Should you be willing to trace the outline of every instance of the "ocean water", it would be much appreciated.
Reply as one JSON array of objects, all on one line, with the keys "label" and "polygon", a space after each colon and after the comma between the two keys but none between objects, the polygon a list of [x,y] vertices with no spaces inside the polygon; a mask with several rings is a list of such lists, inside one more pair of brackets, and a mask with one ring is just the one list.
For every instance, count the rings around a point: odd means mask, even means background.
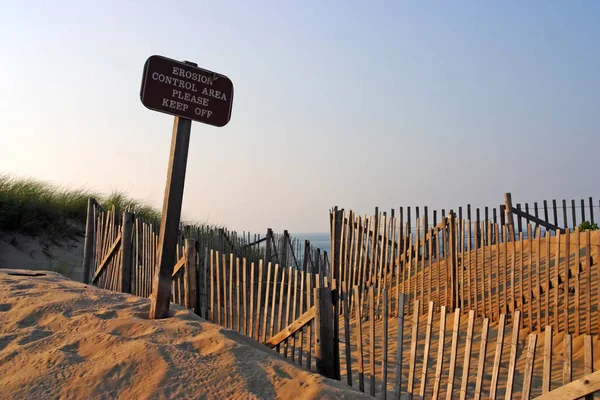
[{"label": "ocean water", "polygon": [[303,242],[305,240],[309,240],[312,246],[320,249],[321,253],[326,250],[329,255],[331,253],[330,250],[331,245],[330,240],[330,236],[329,231],[325,233],[289,233],[294,237],[299,239]]}]

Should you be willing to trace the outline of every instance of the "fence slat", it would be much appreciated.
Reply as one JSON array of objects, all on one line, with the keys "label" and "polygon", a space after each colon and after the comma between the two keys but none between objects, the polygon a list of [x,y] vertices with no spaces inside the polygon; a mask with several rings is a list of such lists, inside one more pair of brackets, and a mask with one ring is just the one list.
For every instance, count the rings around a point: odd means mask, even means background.
[{"label": "fence slat", "polygon": [[387,395],[387,378],[388,356],[388,289],[384,287],[383,292],[382,317],[383,321],[382,338],[382,399],[386,399]]},{"label": "fence slat", "polygon": [[553,339],[552,326],[547,325],[545,329],[544,348],[543,370],[542,381],[542,394],[549,392],[551,389],[551,379],[552,357],[552,351]]},{"label": "fence slat", "polygon": [[350,322],[350,314],[348,297],[347,293],[344,293],[342,299],[343,304],[344,320],[344,336],[345,342],[346,372],[347,382],[349,386],[353,386],[352,377],[351,351],[351,345]]},{"label": "fence slat", "polygon": [[375,303],[373,286],[370,286],[368,295],[369,297],[369,345],[370,363],[369,388],[371,396],[375,396],[375,378],[376,374],[375,361],[375,313],[374,311]]},{"label": "fence slat", "polygon": [[590,311],[592,307],[591,295],[592,289],[591,287],[592,273],[591,242],[591,231],[587,230],[585,233],[585,248],[586,246],[585,254],[586,276],[585,282],[586,314],[586,334],[592,334],[591,321],[591,313]]},{"label": "fence slat", "polygon": [[[270,338],[276,333],[275,331],[277,323],[276,318],[276,305],[277,291],[276,293],[278,280],[279,265],[275,263],[274,273],[272,295],[271,311],[270,332]],[[312,297],[312,293],[309,289],[308,298],[309,302]]]},{"label": "fence slat", "polygon": [[[402,371],[403,359],[402,361],[403,349],[403,343],[404,317],[405,293],[400,293],[398,298],[397,319],[397,339],[396,343],[397,347],[396,354],[396,372],[395,393],[395,397],[397,400],[400,396],[401,391]],[[358,293],[358,288],[355,288],[355,293]],[[359,310],[357,306],[357,314]]]},{"label": "fence slat", "polygon": [[569,384],[572,380],[572,337],[569,333],[564,335],[563,356],[563,371],[562,375],[563,381],[563,385]]},{"label": "fence slat", "polygon": [[441,384],[442,372],[444,355],[445,339],[446,315],[446,306],[441,306],[440,315],[440,323],[438,345],[437,363],[436,368],[435,379],[432,398],[437,400],[439,397],[439,392]]},{"label": "fence slat", "polygon": [[[574,277],[575,279],[575,287],[574,300],[575,304],[574,308],[575,318],[575,334],[576,336],[580,335],[581,331],[580,322],[581,315],[580,311],[581,307],[580,300],[580,280],[581,262],[580,239],[580,233],[577,229],[574,233],[575,263],[576,272]],[[584,313],[589,315],[590,312]],[[590,331],[585,333],[590,334]],[[569,249],[568,245],[566,249]]]},{"label": "fence slat", "polygon": [[527,353],[526,360],[522,393],[522,400],[529,400],[531,392],[531,385],[533,374],[533,368],[535,360],[535,352],[536,348],[537,334],[533,333],[529,335]]},{"label": "fence slat", "polygon": [[508,374],[506,386],[506,394],[505,398],[508,400],[512,399],[512,395],[515,371],[517,358],[518,346],[519,335],[521,319],[521,311],[517,310],[514,314],[513,323],[513,328],[511,340],[511,351],[510,355],[509,364]]},{"label": "fence slat", "polygon": [[421,398],[425,398],[426,387],[427,383],[427,375],[429,367],[429,354],[431,342],[431,337],[433,320],[434,302],[430,302],[429,304],[427,321],[426,330],[425,334],[426,334],[424,346],[424,351],[423,358],[421,379],[420,394]]},{"label": "fence slat", "polygon": [[496,399],[497,394],[498,380],[501,360],[502,356],[504,336],[505,322],[505,314],[501,314],[499,320],[497,337],[496,346],[495,356],[492,373],[491,380],[489,398],[492,400]]},{"label": "fence slat", "polygon": [[361,303],[360,298],[359,287],[355,285],[354,289],[355,307],[356,318],[355,316],[356,332],[357,358],[357,363],[359,383],[359,390],[364,393],[364,363],[363,359],[362,336],[362,324],[361,309],[360,305]]},{"label": "fence slat", "polygon": [[418,332],[420,304],[420,300],[417,298],[414,302],[412,334],[411,343],[411,348],[409,368],[409,374],[408,379],[407,392],[411,395],[413,394],[414,386],[414,381],[416,365],[416,358],[418,338]]},{"label": "fence slat", "polygon": [[[255,338],[258,342],[260,339],[260,328],[262,304],[262,295],[263,289],[262,291],[263,277],[263,260],[261,259],[259,260],[258,275],[257,298],[256,307],[255,305],[256,313],[256,317],[255,321],[256,329]],[[294,311],[294,320],[300,316],[296,315]],[[295,339],[297,335],[294,335],[294,346],[295,344]],[[293,362],[293,356],[292,359]]]},{"label": "fence slat", "polygon": [[229,329],[234,329],[233,310],[233,306],[234,302],[233,297],[233,279],[234,257],[232,252],[229,258],[229,275],[228,279],[229,295],[229,308],[227,311],[229,315],[228,318],[229,318],[228,325]]},{"label": "fence slat", "polygon": [[464,354],[463,370],[461,387],[460,398],[462,400],[466,399],[467,395],[468,379],[469,374],[473,334],[475,318],[475,314],[473,310],[469,310],[469,316],[467,334],[465,345]]},{"label": "fence slat", "polygon": [[556,233],[556,240],[555,261],[555,265],[554,272],[555,270],[554,294],[554,326],[558,327],[560,326],[559,305],[559,294],[560,272],[560,245],[561,233],[560,231]]},{"label": "fence slat", "polygon": [[[485,364],[487,349],[489,322],[489,318],[484,318],[482,328],[479,356],[475,388],[474,399],[479,400],[482,395],[482,390],[484,374]],[[503,320],[504,314],[500,314],[500,320]]]},{"label": "fence slat", "polygon": [[[271,262],[268,262],[267,265],[266,283],[265,292],[264,304],[263,321],[263,327],[262,332],[263,330],[262,342],[264,343],[267,339],[268,332],[267,334],[268,327],[267,323],[268,317],[268,309],[270,290],[270,278],[271,274],[272,266]],[[239,301],[238,306],[239,308]],[[239,288],[238,291],[239,294]],[[302,315],[302,309],[301,312]],[[302,349],[301,352],[302,355]]]},{"label": "fence slat", "polygon": [[453,333],[450,360],[448,382],[446,395],[446,399],[448,400],[452,399],[453,395],[454,382],[455,376],[455,370],[457,354],[460,323],[461,310],[458,307],[455,311],[454,316]]},{"label": "fence slat", "polygon": [[566,333],[570,333],[569,314],[569,295],[570,289],[569,285],[570,265],[570,230],[567,229],[565,232],[565,256],[564,279],[563,283],[564,291],[563,289],[564,295],[563,305],[564,307],[563,311],[564,321],[564,330]]}]

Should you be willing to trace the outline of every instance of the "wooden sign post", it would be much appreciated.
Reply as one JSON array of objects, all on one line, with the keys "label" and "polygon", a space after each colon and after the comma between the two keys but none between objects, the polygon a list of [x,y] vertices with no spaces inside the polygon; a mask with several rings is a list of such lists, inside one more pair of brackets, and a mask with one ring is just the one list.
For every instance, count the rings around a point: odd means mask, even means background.
[{"label": "wooden sign post", "polygon": [[225,76],[199,68],[197,64],[188,62],[183,63],[160,56],[152,56],[145,62],[140,97],[142,102],[147,108],[175,116],[173,128],[168,170],[164,198],[158,246],[157,263],[152,284],[150,319],[168,318],[171,294],[172,274],[175,262],[177,239],[180,221],[192,120],[219,127],[225,126],[230,121],[233,93],[233,83]]}]

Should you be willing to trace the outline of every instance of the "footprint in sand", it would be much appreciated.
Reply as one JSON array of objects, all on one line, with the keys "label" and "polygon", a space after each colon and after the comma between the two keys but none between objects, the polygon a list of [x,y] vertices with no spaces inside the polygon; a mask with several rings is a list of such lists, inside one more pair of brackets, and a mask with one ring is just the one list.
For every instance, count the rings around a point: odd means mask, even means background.
[{"label": "footprint in sand", "polygon": [[144,338],[149,336],[155,333],[156,331],[153,327],[142,324],[132,323],[126,323],[114,329],[110,334],[117,336],[122,336],[134,339]]},{"label": "footprint in sand", "polygon": [[104,312],[93,314],[97,317],[103,320],[107,320],[112,319],[117,317],[117,313],[114,311],[110,310]]},{"label": "footprint in sand", "polygon": [[20,345],[25,345],[45,338],[51,335],[52,333],[53,332],[41,329],[35,329],[28,335],[19,340],[18,343]]}]

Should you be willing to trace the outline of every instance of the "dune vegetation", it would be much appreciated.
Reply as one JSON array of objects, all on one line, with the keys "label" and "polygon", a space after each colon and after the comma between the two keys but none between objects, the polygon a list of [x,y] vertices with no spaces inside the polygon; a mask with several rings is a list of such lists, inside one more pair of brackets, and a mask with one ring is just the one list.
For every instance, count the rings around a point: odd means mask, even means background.
[{"label": "dune vegetation", "polygon": [[75,238],[82,235],[85,222],[88,198],[93,197],[106,209],[114,208],[118,213],[128,209],[147,221],[158,221],[160,217],[160,212],[146,203],[133,199],[120,192],[113,192],[106,196],[86,189],[64,187],[58,186],[39,180],[28,178],[17,178],[6,175],[0,175],[0,231],[7,233],[17,233],[29,236],[47,236],[51,238],[62,239]]}]

